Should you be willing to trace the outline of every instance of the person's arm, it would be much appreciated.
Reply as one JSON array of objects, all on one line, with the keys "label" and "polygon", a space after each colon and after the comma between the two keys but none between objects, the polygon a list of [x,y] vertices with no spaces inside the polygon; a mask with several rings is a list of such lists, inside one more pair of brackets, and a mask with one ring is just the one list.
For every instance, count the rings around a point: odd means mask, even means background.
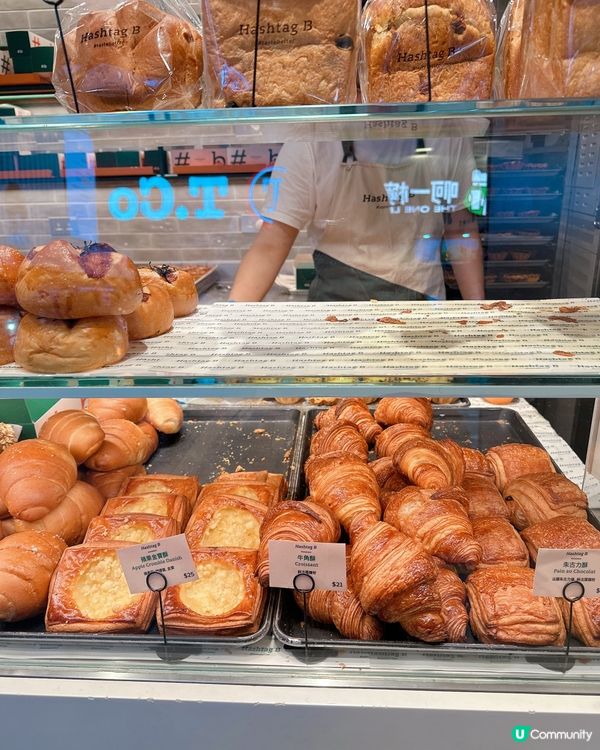
[{"label": "person's arm", "polygon": [[239,302],[254,302],[261,301],[271,288],[297,237],[298,230],[277,220],[272,223],[263,223],[257,237],[243,258],[236,274],[230,294],[229,300]]},{"label": "person's arm", "polygon": [[484,285],[483,252],[477,223],[470,211],[462,210],[445,215],[444,238],[449,259],[460,291],[463,299],[468,300],[485,299]]}]

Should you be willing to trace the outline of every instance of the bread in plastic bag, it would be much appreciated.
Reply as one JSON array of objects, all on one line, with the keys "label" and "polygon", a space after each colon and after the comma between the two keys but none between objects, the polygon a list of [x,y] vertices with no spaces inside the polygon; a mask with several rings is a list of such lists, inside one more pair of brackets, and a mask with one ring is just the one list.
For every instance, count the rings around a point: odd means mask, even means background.
[{"label": "bread in plastic bag", "polygon": [[600,3],[595,0],[513,0],[503,18],[501,53],[499,53],[497,82],[495,88],[497,95],[509,98],[594,98],[600,96]]},{"label": "bread in plastic bag", "polygon": [[[205,40],[205,107],[227,106],[232,107],[354,103],[356,99],[356,73],[360,12],[360,0],[261,0],[259,8],[257,0],[202,0],[202,12]],[[255,56],[257,8],[258,12],[258,50]],[[256,57],[256,86],[253,80]]]},{"label": "bread in plastic bag", "polygon": [[495,49],[496,13],[492,0],[427,0],[368,0],[362,14],[360,78],[363,102],[401,102],[488,99],[491,94]]},{"label": "bread in plastic bag", "polygon": [[[203,56],[200,19],[187,0],[125,0],[119,3],[109,0],[87,0],[63,13],[63,26],[80,112],[101,112],[125,110],[178,109],[195,108],[201,104]],[[56,42],[57,54],[52,78],[58,100],[70,111],[76,110],[62,46],[57,32]]]}]

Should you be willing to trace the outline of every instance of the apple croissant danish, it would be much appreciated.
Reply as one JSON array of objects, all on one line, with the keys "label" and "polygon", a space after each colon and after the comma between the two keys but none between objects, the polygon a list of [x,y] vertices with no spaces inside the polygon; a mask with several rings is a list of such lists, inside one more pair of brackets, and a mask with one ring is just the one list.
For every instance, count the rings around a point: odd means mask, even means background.
[{"label": "apple croissant danish", "polygon": [[332,424],[318,431],[311,440],[310,451],[312,455],[317,455],[330,453],[338,451],[349,453],[354,455],[366,462],[368,459],[369,451],[367,442],[353,423],[345,420],[337,420]]},{"label": "apple croissant danish", "polygon": [[270,509],[264,519],[260,529],[260,543],[258,553],[258,562],[257,573],[260,583],[264,586],[269,586],[269,550],[268,546],[270,541],[322,542],[331,543],[338,541],[341,533],[339,523],[327,507],[308,501],[301,502],[293,501],[285,501]]},{"label": "apple croissant danish", "polygon": [[310,494],[314,501],[329,508],[347,532],[352,536],[358,533],[364,528],[378,522],[381,517],[381,508],[379,500],[379,487],[373,471],[357,456],[349,453],[336,452],[327,454],[310,456],[305,465],[305,472],[310,490]]},{"label": "apple croissant danish", "polygon": [[453,564],[477,565],[481,559],[482,549],[473,536],[473,529],[466,510],[467,499],[459,488],[452,488],[438,491],[426,490],[415,487],[408,487],[398,492],[386,508],[384,520],[408,536],[421,542],[427,552]]},{"label": "apple croissant danish", "polygon": [[[584,598],[574,603],[573,608],[573,631],[576,637],[585,645],[589,647],[600,647],[600,597],[593,598]],[[563,610],[565,621],[568,621],[569,604],[564,600],[560,599]]]},{"label": "apple croissant danish", "polygon": [[510,519],[516,528],[521,530],[533,524],[539,523],[555,516],[570,516],[586,519],[588,505],[587,496],[579,487],[564,476],[553,472],[543,472],[534,474],[524,475],[508,483],[503,491],[510,514]]},{"label": "apple croissant danish", "polygon": [[410,424],[403,424],[399,423],[391,426],[382,431],[375,441],[375,449],[378,457],[392,457],[396,451],[403,443],[420,437],[429,438],[431,433],[418,425]]},{"label": "apple croissant danish", "polygon": [[538,550],[543,548],[554,549],[600,549],[600,532],[585,519],[568,516],[556,516],[545,521],[529,526],[522,531],[521,535],[526,544],[532,560],[536,562]]},{"label": "apple croissant danish", "polygon": [[401,445],[393,456],[393,462],[398,472],[407,477],[412,484],[427,489],[437,490],[460,485],[464,474],[464,465],[461,452],[454,449],[459,447],[451,441],[438,441],[428,438],[417,438]]},{"label": "apple croissant danish", "polygon": [[342,400],[336,405],[318,415],[315,422],[317,428],[321,429],[332,424],[338,420],[344,420],[353,423],[357,428],[366,441],[368,445],[372,445],[378,435],[382,432],[382,428],[377,422],[371,413],[364,401],[359,398],[348,398]]},{"label": "apple croissant danish", "polygon": [[447,636],[446,640],[455,644],[466,641],[466,631],[468,623],[468,614],[466,608],[466,589],[464,584],[457,574],[449,568],[444,566],[439,569],[436,581],[441,600],[441,608]]},{"label": "apple croissant danish", "polygon": [[351,563],[352,578],[361,604],[365,611],[388,623],[399,623],[408,634],[427,642],[443,642],[446,637],[446,629],[439,590],[436,584],[438,571],[434,562],[420,544],[386,523],[380,522],[363,531],[352,546]]},{"label": "apple croissant danish", "polygon": [[509,510],[493,479],[491,474],[485,474],[466,472],[461,483],[462,488],[469,501],[467,512],[471,520],[489,517],[509,518]]},{"label": "apple croissant danish", "polygon": [[493,472],[497,486],[502,493],[510,481],[524,475],[542,472],[555,472],[554,466],[548,454],[544,449],[532,445],[515,443],[497,446],[487,451],[486,458],[490,467]]},{"label": "apple croissant danish", "polygon": [[479,569],[470,575],[466,583],[467,593],[470,605],[470,623],[475,636],[483,643],[511,644],[527,646],[559,646],[564,644],[566,637],[566,630],[560,606],[557,599],[549,597],[533,596],[534,571],[530,568],[518,567],[493,567]]},{"label": "apple croissant danish", "polygon": [[375,410],[375,418],[380,424],[391,425],[399,423],[407,423],[419,425],[428,431],[431,429],[433,422],[433,411],[430,400],[426,398],[385,397],[381,399]]},{"label": "apple croissant danish", "polygon": [[488,518],[479,518],[472,521],[473,532],[476,540],[482,548],[482,556],[477,568],[483,568],[498,566],[529,567],[529,555],[525,544],[516,530],[506,518],[490,517]]}]

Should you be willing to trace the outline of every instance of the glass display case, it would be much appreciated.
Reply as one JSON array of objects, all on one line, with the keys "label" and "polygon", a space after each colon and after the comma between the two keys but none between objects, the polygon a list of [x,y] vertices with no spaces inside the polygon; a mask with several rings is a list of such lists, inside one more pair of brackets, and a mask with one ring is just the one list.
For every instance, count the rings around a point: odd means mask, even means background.
[{"label": "glass display case", "polygon": [[[0,123],[0,244],[27,250],[55,241],[106,243],[138,264],[182,264],[196,270],[201,303],[196,313],[176,320],[165,335],[132,342],[120,361],[97,369],[33,372],[32,358],[0,367],[0,422],[27,403],[21,424],[30,428],[51,400],[99,397],[174,397],[184,406],[185,424],[181,441],[162,440],[149,472],[196,473],[204,485],[221,471],[264,470],[286,474],[292,500],[308,495],[303,469],[321,399],[364,398],[405,397],[434,398],[434,435],[483,452],[502,443],[527,443],[545,449],[555,470],[584,490],[589,500],[588,522],[600,530],[600,476],[595,401],[600,395],[600,102],[591,99],[215,110],[67,116],[6,117]],[[466,747],[480,747],[480,732],[496,733],[508,748],[513,727],[599,732],[600,649],[573,642],[567,661],[563,647],[466,643],[427,643],[395,634],[380,641],[346,642],[334,629],[303,619],[289,592],[273,592],[258,635],[243,642],[173,639],[166,651],[160,635],[81,637],[43,632],[43,625],[0,629],[2,692],[19,717],[28,703],[16,694],[50,695],[42,680],[65,692],[55,719],[80,709],[77,696],[105,697],[110,717],[119,717],[120,703],[132,697],[156,699],[158,716],[166,705],[178,718],[181,742],[198,732],[198,715],[210,740],[243,741],[239,730],[255,703],[267,718],[251,742],[285,741],[286,733],[314,744],[357,747],[374,731],[380,744],[394,739],[394,716],[410,720],[410,747],[436,747],[450,731]],[[236,277],[243,255],[269,226],[291,225],[294,242],[263,302],[252,302]],[[147,740],[166,737],[144,702],[132,708]],[[236,711],[238,729],[225,729],[225,711]],[[249,273],[260,300],[265,280]],[[64,680],[88,679],[80,692]],[[325,728],[331,716],[340,731]]]}]

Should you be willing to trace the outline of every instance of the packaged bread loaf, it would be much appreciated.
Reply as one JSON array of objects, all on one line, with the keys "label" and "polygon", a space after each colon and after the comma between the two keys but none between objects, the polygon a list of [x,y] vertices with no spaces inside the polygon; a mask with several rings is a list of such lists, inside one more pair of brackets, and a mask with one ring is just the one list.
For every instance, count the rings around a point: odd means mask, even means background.
[{"label": "packaged bread loaf", "polygon": [[[86,0],[63,13],[66,46],[73,75],[79,109],[83,112],[100,112],[126,110],[179,109],[197,108],[201,101],[202,91],[201,82],[203,59],[201,28],[199,19],[188,0],[127,0],[117,3],[112,0]],[[53,82],[58,99],[69,111],[76,109],[62,46],[57,35],[57,54],[53,75]]]},{"label": "packaged bread loaf", "polygon": [[348,103],[356,100],[356,68],[360,6],[359,0],[304,0],[300,3],[294,0],[238,0],[202,0],[202,9],[206,58],[204,81],[205,88],[204,105],[209,106],[265,106]]},{"label": "packaged bread loaf", "polygon": [[363,10],[362,23],[362,47],[363,55],[360,72],[362,98],[367,102],[437,101],[485,99],[490,97],[492,84],[495,48],[495,7],[490,0],[410,0],[369,0]]}]

